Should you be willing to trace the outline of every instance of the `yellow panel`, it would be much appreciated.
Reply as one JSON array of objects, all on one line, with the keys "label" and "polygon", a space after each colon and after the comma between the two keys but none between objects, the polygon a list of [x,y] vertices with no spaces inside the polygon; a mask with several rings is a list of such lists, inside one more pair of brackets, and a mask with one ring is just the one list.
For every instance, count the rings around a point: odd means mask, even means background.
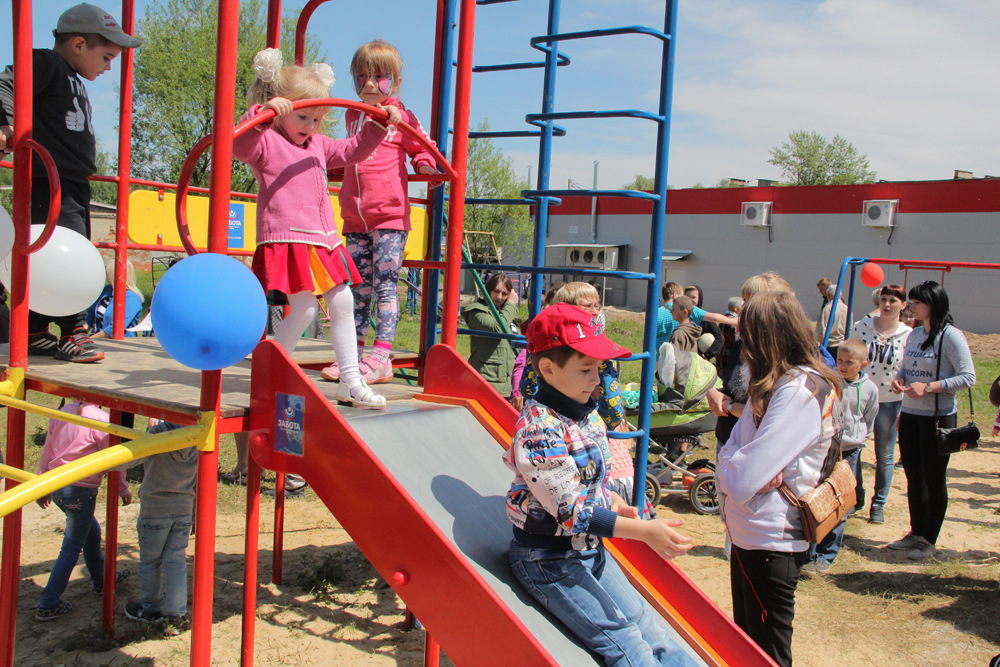
[{"label": "yellow panel", "polygon": [[429,220],[425,208],[414,206],[411,209],[411,230],[408,235],[406,245],[404,251],[404,258],[411,260],[423,260],[427,255],[427,251],[429,231]]}]

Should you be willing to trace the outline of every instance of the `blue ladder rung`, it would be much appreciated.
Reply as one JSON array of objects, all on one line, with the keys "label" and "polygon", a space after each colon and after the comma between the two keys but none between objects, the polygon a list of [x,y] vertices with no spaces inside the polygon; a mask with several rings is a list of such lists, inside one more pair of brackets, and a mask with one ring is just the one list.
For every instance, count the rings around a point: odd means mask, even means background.
[{"label": "blue ladder rung", "polygon": [[606,197],[637,198],[653,201],[658,201],[659,197],[657,194],[640,191],[630,190],[522,190],[521,195],[525,198],[536,198],[544,196],[567,197],[595,197],[599,196]]},{"label": "blue ladder rung", "polygon": [[552,274],[580,275],[602,277],[619,277],[624,279],[649,281],[654,279],[654,275],[650,273],[642,273],[629,271],[590,269],[586,269],[564,266],[549,266],[543,267],[464,263],[460,264],[462,269],[501,271],[509,273]]},{"label": "blue ladder rung", "polygon": [[646,359],[651,358],[651,354],[648,352],[643,351],[643,352],[634,353],[629,357],[621,360],[624,361],[641,361]]},{"label": "blue ladder rung", "polygon": [[546,35],[532,38],[529,43],[533,46],[555,42],[610,36],[630,34],[644,34],[652,36],[664,41],[669,41],[672,37],[659,30],[646,26],[632,26],[567,33]]},{"label": "blue ladder rung", "polygon": [[[552,126],[552,133],[554,137],[560,137],[565,136],[567,132],[565,128],[561,126],[553,124]],[[532,120],[526,118],[526,123],[542,128],[548,128],[548,121]]]},{"label": "blue ladder rung", "polygon": [[476,0],[476,5],[488,5],[505,3],[510,2],[515,2],[519,0]]},{"label": "blue ladder rung", "polygon": [[640,110],[631,109],[631,110],[585,111],[530,114],[525,116],[526,121],[562,120],[571,119],[621,118],[623,117],[638,118],[661,122],[665,122],[665,117],[654,113]]},{"label": "blue ladder rung", "polygon": [[606,436],[611,439],[622,439],[641,438],[645,433],[645,431],[641,430],[626,432],[621,432],[608,430]]},{"label": "blue ladder rung", "polygon": [[469,139],[480,138],[511,138],[534,137],[540,137],[541,131],[525,130],[523,131],[500,131],[478,132],[468,132]]},{"label": "blue ladder rung", "polygon": [[522,335],[502,333],[498,332],[478,330],[473,330],[465,328],[457,328],[457,333],[473,336],[509,340],[515,342],[527,342],[526,337]]},{"label": "blue ladder rung", "polygon": [[[520,70],[544,68],[547,64],[544,62],[528,62],[488,65],[473,66],[472,71],[475,73],[487,72]],[[570,61],[568,57],[562,57],[558,59],[557,66],[562,67],[569,65]],[[556,54],[561,56],[563,54]]]}]

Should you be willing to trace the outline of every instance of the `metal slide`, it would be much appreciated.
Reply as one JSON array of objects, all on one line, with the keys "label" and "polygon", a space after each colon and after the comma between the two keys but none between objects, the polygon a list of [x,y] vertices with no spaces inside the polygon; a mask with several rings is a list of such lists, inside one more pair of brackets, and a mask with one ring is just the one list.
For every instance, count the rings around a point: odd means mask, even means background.
[{"label": "metal slide", "polygon": [[[250,441],[255,459],[265,468],[303,475],[366,556],[457,665],[598,665],[602,662],[579,644],[571,632],[527,596],[510,573],[507,556],[511,532],[505,513],[505,497],[512,475],[502,462],[498,440],[504,430],[458,382],[449,383],[461,397],[446,405],[420,400],[391,401],[385,410],[333,408],[306,374],[293,365],[280,347],[270,341],[262,343],[253,354]],[[699,613],[713,616],[694,625],[722,628],[722,637],[706,637],[683,619],[663,623],[699,665],[762,665],[773,664],[679,573],[667,585],[678,590],[653,591],[655,606],[675,610],[670,599],[686,595],[698,598]],[[614,540],[611,549],[634,578],[652,588],[658,576],[648,568],[668,566],[658,557],[638,567],[622,552],[636,545]],[[437,345],[427,359],[437,370],[467,368],[477,382],[482,382],[452,350]],[[710,645],[721,638],[727,646]]]}]

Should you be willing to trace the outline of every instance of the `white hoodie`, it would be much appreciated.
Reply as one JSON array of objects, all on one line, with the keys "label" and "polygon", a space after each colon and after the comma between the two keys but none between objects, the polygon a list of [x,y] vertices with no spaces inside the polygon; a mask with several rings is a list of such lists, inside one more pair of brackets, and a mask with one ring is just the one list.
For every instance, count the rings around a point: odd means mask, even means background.
[{"label": "white hoodie", "polygon": [[852,336],[861,339],[869,348],[868,358],[869,366],[864,370],[878,389],[879,404],[902,401],[902,394],[894,394],[891,390],[891,382],[896,376],[904,360],[906,343],[912,328],[900,322],[895,331],[887,335],[880,334],[875,330],[873,316],[868,316],[854,324]]}]

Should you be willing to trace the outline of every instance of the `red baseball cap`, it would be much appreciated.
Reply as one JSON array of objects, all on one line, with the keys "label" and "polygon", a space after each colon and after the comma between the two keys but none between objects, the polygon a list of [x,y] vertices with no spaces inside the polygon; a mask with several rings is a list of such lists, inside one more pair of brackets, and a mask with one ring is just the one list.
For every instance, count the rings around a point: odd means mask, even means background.
[{"label": "red baseball cap", "polygon": [[607,338],[603,327],[596,318],[578,306],[565,303],[558,303],[543,310],[529,323],[525,334],[528,340],[528,353],[540,352],[562,346],[567,346],[584,355],[604,360],[628,357],[632,355],[631,351]]}]

